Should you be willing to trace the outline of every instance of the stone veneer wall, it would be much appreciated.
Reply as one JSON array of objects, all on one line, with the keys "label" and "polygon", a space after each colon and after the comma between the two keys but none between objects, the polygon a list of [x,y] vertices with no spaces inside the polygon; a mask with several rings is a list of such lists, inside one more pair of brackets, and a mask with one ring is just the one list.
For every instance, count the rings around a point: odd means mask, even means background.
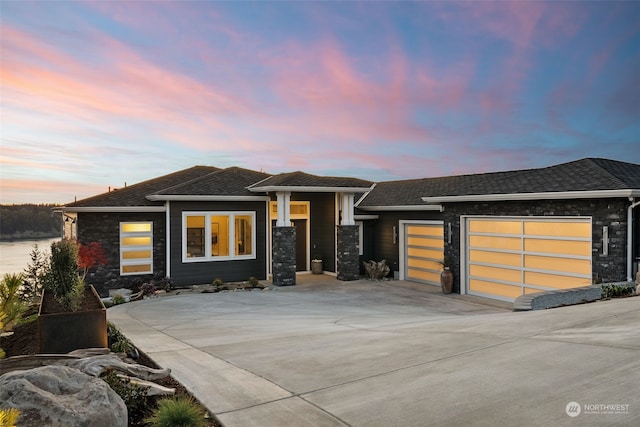
[{"label": "stone veneer wall", "polygon": [[339,225],[337,228],[337,279],[345,281],[358,280],[360,276],[358,247],[359,241],[359,227],[356,225]]},{"label": "stone veneer wall", "polygon": [[[101,296],[108,296],[108,289],[115,289],[124,287],[133,280],[149,281],[155,277],[164,277],[166,269],[165,264],[166,240],[166,222],[164,213],[90,213],[82,212],[78,214],[77,227],[77,238],[84,244],[96,241],[100,242],[106,253],[109,263],[103,266],[99,266],[90,270],[86,279],[87,283],[93,285]],[[153,274],[146,275],[120,276],[120,223],[129,221],[153,221]]]},{"label": "stone veneer wall", "polygon": [[272,266],[273,284],[276,286],[290,286],[296,284],[296,231],[295,227],[275,226],[272,232]]},{"label": "stone veneer wall", "polygon": [[[558,217],[569,216],[587,216],[592,218],[592,272],[594,282],[614,282],[626,279],[627,222],[626,211],[628,203],[625,199],[578,199],[574,200],[551,200],[504,202],[474,202],[446,204],[443,214],[445,235],[445,255],[451,259],[451,269],[454,273],[454,292],[460,292],[460,237],[460,215],[511,216],[554,216]],[[603,226],[608,226],[609,238],[609,252],[607,256],[602,255],[602,232]],[[452,226],[452,234],[450,243],[447,236],[449,222]]]}]

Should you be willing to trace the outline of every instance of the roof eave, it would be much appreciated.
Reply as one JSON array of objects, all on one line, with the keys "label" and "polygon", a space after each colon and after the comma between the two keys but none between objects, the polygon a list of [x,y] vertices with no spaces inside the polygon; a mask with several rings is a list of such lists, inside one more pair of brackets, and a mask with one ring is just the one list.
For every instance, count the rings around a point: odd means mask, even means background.
[{"label": "roof eave", "polygon": [[423,201],[429,204],[437,204],[463,202],[482,201],[517,201],[540,200],[586,199],[613,198],[627,198],[640,197],[640,189],[621,189],[617,190],[604,190],[582,191],[553,192],[531,193],[493,194],[469,195],[422,197]]},{"label": "roof eave", "polygon": [[386,206],[358,206],[358,209],[365,211],[443,211],[442,206],[438,205],[430,204],[428,205],[408,205]]},{"label": "roof eave", "polygon": [[114,213],[119,212],[123,213],[138,212],[142,213],[153,212],[165,212],[167,207],[163,205],[161,206],[88,206],[82,207],[64,206],[60,208],[63,212],[105,212]]},{"label": "roof eave", "polygon": [[327,187],[305,186],[264,186],[262,187],[251,187],[247,189],[252,192],[302,192],[325,193],[333,193],[337,192],[348,193],[359,193],[371,191],[374,186],[368,187]]},{"label": "roof eave", "polygon": [[271,199],[268,196],[264,195],[263,196],[255,195],[232,196],[228,195],[150,195],[146,198],[151,201],[267,201]]}]

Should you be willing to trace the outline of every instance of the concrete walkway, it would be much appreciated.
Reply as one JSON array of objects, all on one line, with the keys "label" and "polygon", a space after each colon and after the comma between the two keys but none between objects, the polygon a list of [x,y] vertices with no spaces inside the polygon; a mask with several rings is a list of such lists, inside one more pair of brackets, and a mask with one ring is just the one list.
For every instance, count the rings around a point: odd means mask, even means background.
[{"label": "concrete walkway", "polygon": [[265,292],[184,293],[116,306],[108,309],[108,319],[156,362],[166,368],[219,418],[225,426],[458,426],[469,425],[492,426],[563,426],[640,425],[640,297],[629,298],[533,312],[513,313],[499,303],[480,304],[478,299],[457,295],[445,296],[435,287],[400,281],[379,283],[367,281],[341,282],[330,276],[299,276],[297,286]]}]

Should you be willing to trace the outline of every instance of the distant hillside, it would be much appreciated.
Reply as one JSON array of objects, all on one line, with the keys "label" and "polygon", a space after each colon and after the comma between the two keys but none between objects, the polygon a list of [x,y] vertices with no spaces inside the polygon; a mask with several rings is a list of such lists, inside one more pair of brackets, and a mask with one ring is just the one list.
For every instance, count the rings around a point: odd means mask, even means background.
[{"label": "distant hillside", "polygon": [[61,214],[52,212],[57,205],[45,204],[38,205],[30,204],[22,205],[0,205],[0,240],[24,239],[39,238],[56,237],[61,235]]}]

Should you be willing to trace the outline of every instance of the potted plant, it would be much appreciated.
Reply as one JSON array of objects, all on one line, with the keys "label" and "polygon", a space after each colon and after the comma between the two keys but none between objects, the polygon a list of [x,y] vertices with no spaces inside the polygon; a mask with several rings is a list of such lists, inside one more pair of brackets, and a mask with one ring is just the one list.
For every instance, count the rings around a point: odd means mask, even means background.
[{"label": "potted plant", "polygon": [[38,318],[38,344],[40,353],[65,353],[82,348],[107,348],[107,332],[106,309],[95,289],[91,286],[85,286],[84,278],[79,275],[78,255],[79,245],[75,240],[66,239],[52,243],[50,259],[43,278],[43,289]]},{"label": "potted plant", "polygon": [[440,262],[442,269],[440,277],[441,288],[443,294],[451,294],[453,287],[453,274],[450,269],[451,265],[449,257],[444,257],[443,261]]},{"label": "potted plant", "polygon": [[312,262],[312,274],[322,274],[323,272],[323,259],[321,255],[317,254],[316,253],[313,257]]}]

